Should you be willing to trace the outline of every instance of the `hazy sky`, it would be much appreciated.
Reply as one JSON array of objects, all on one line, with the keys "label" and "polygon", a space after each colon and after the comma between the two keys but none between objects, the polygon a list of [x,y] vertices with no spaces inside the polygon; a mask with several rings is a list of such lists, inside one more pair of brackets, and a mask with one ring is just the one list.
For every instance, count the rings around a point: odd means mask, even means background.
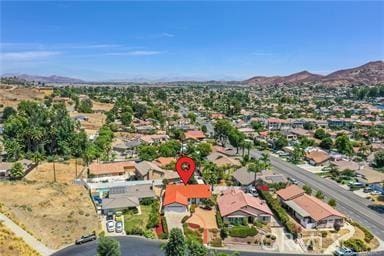
[{"label": "hazy sky", "polygon": [[327,73],[337,69],[357,66],[372,60],[384,60],[384,2],[331,2],[327,1],[317,2],[173,2],[39,2],[1,1],[1,73],[57,74],[91,80],[104,80],[143,77],[151,79],[164,78],[241,79],[256,75],[286,74],[303,70],[308,70],[315,73]]}]

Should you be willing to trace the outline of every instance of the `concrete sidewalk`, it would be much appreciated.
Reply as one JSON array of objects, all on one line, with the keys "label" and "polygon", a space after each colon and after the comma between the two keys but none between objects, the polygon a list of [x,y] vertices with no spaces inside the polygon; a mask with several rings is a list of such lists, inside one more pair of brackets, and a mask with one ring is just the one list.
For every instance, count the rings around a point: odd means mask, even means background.
[{"label": "concrete sidewalk", "polygon": [[42,243],[35,238],[20,227],[10,219],[6,216],[4,214],[0,213],[0,221],[4,223],[4,225],[12,231],[17,237],[21,237],[25,242],[39,253],[44,256],[52,255],[55,251],[47,247]]}]

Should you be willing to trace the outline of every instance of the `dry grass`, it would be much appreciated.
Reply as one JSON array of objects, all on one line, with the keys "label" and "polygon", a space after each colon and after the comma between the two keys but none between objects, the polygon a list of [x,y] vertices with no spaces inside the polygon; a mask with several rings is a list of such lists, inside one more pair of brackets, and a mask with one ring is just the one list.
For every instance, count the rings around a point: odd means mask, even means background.
[{"label": "dry grass", "polygon": [[114,104],[108,103],[103,103],[95,101],[91,101],[93,102],[93,111],[98,112],[105,112],[111,110],[113,108]]},{"label": "dry grass", "polygon": [[93,205],[86,189],[77,185],[70,185],[63,183],[35,182],[22,182],[3,182],[0,187],[0,202],[5,206],[1,208],[9,217],[30,233],[49,247],[55,249],[66,244],[73,243],[74,240],[84,234],[99,230],[98,218]]},{"label": "dry grass", "polygon": [[20,238],[15,236],[15,234],[7,228],[0,221],[0,255],[5,256],[22,256],[26,255],[31,256],[36,256],[41,255],[33,249]]},{"label": "dry grass", "polygon": [[[314,241],[313,242],[315,252],[321,252],[328,248],[333,242],[348,233],[350,231],[347,229],[340,229],[340,230],[336,232],[336,231],[332,232],[328,230],[327,231],[313,230],[304,230],[301,232],[303,240],[307,246],[308,245],[310,240]],[[326,233],[326,237],[322,237],[322,232]]]},{"label": "dry grass", "polygon": [[[364,241],[365,236],[364,232],[361,229],[356,226],[354,226],[355,230],[355,232],[351,239],[359,239],[363,241]],[[369,248],[370,246],[371,250],[373,250],[379,247],[380,244],[376,237],[374,237],[368,244]]]},{"label": "dry grass", "polygon": [[99,129],[105,122],[106,116],[102,113],[79,113],[74,111],[69,113],[71,117],[74,117],[78,115],[83,115],[88,117],[88,119],[89,120],[80,122],[81,127],[85,129],[87,133],[87,135],[89,131],[91,133],[89,134],[96,133]]},{"label": "dry grass", "polygon": [[[71,184],[76,175],[76,160],[72,159],[64,162],[59,162],[55,163],[56,175],[56,181],[60,183],[64,183]],[[53,163],[46,162],[41,164],[36,168],[35,168],[25,177],[27,180],[34,181],[53,182],[54,175],[53,172]],[[84,167],[81,158],[77,162],[77,172],[78,176],[79,176]],[[87,173],[83,172],[83,177]]]},{"label": "dry grass", "polygon": [[0,89],[0,101],[1,103],[4,107],[9,106],[16,108],[19,103],[23,100],[36,100],[40,101],[43,99],[47,92],[44,90],[40,90],[37,88],[33,88],[11,87],[5,87],[1,86]]}]

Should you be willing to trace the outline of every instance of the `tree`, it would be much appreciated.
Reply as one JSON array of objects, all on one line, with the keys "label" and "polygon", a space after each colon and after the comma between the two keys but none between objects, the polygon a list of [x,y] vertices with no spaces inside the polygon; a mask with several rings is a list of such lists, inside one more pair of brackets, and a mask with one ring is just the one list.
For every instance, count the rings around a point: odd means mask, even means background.
[{"label": "tree", "polygon": [[327,138],[327,135],[324,129],[320,128],[316,130],[314,136],[316,138],[321,140],[325,138],[326,136]]},{"label": "tree", "polygon": [[117,240],[107,237],[104,236],[99,238],[99,243],[97,249],[97,256],[121,256],[120,244]]},{"label": "tree", "polygon": [[274,141],[274,149],[277,150],[281,150],[283,147],[288,146],[288,141],[286,137],[282,135],[279,135]]},{"label": "tree", "polygon": [[221,142],[222,146],[225,146],[225,143],[228,138],[228,134],[230,133],[233,128],[231,123],[228,120],[222,119],[220,120],[219,120],[215,123],[214,130],[215,134],[214,135],[215,139],[219,140]]},{"label": "tree", "polygon": [[199,151],[201,158],[203,158],[207,156],[211,153],[212,149],[211,144],[203,142],[202,142],[198,144],[197,143],[196,150]]},{"label": "tree", "polygon": [[13,180],[17,180],[21,179],[24,175],[24,169],[23,165],[19,162],[16,162],[12,167],[10,170],[9,174],[11,179]]},{"label": "tree", "polygon": [[77,106],[76,110],[81,113],[90,113],[94,112],[92,110],[93,104],[91,100],[87,98],[88,99],[85,99],[81,100]]},{"label": "tree", "polygon": [[292,153],[290,158],[290,162],[294,163],[295,164],[301,163],[300,162],[304,156],[304,151],[300,145],[296,144],[294,147],[294,149]]},{"label": "tree", "polygon": [[335,145],[337,149],[340,153],[348,155],[352,155],[353,151],[353,147],[352,143],[347,135],[343,134],[341,135],[340,135],[336,138]]},{"label": "tree", "polygon": [[256,186],[257,177],[257,173],[258,173],[265,169],[265,164],[260,160],[258,159],[248,165],[248,172],[254,173],[254,185]]},{"label": "tree", "polygon": [[336,200],[334,199],[329,199],[328,204],[333,207],[337,206],[336,205]]},{"label": "tree", "polygon": [[178,228],[173,228],[170,233],[169,240],[167,244],[162,248],[164,251],[165,256],[185,256],[186,254],[186,245],[182,231]]},{"label": "tree", "polygon": [[262,122],[256,121],[252,121],[251,124],[252,128],[257,132],[260,132],[264,130],[264,124]]},{"label": "tree", "polygon": [[157,155],[157,150],[156,146],[148,145],[143,145],[138,147],[138,154],[140,159],[148,161],[152,161],[157,158],[158,154]]},{"label": "tree", "polygon": [[8,106],[4,108],[3,111],[3,117],[2,117],[4,121],[5,121],[12,115],[17,113],[15,109],[11,107]]},{"label": "tree", "polygon": [[207,256],[208,254],[208,250],[205,246],[198,242],[192,239],[188,239],[186,245],[187,249],[186,250],[186,255],[189,256]]},{"label": "tree", "polygon": [[212,186],[212,190],[213,192],[214,185],[217,184],[219,177],[218,172],[219,174],[219,169],[216,164],[212,163],[213,162],[209,162],[204,165],[204,168],[202,172],[202,176],[204,180],[206,183],[211,185]]},{"label": "tree", "polygon": [[374,156],[374,163],[375,167],[380,168],[384,167],[384,150],[383,150],[376,152]]},{"label": "tree", "polygon": [[304,190],[306,194],[311,195],[312,193],[312,188],[308,185],[306,183],[303,187],[303,191]]},{"label": "tree", "polygon": [[316,198],[320,199],[324,199],[324,195],[321,191],[317,191],[315,195]]},{"label": "tree", "polygon": [[236,154],[238,154],[239,148],[243,143],[245,138],[245,135],[237,130],[238,129],[232,129],[228,135],[228,137],[230,144],[234,147],[236,147]]},{"label": "tree", "polygon": [[265,169],[269,169],[271,166],[270,158],[268,153],[267,152],[263,152],[261,155],[260,162],[261,160],[263,164]]},{"label": "tree", "polygon": [[130,124],[132,120],[132,114],[129,112],[125,112],[120,114],[120,119],[123,125],[127,126],[130,125]]},{"label": "tree", "polygon": [[322,139],[319,146],[324,149],[328,149],[327,150],[331,149],[333,145],[333,141],[332,138],[328,137],[326,137]]}]

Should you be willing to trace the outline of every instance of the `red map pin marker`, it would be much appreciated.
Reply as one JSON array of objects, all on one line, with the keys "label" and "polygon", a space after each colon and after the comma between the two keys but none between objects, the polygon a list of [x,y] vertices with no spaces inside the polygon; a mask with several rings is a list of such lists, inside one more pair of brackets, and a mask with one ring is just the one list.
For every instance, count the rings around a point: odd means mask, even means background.
[{"label": "red map pin marker", "polygon": [[195,170],[196,166],[196,165],[193,159],[189,157],[185,156],[183,156],[179,158],[176,163],[176,170],[184,184],[185,185],[186,185],[192,176]]}]

